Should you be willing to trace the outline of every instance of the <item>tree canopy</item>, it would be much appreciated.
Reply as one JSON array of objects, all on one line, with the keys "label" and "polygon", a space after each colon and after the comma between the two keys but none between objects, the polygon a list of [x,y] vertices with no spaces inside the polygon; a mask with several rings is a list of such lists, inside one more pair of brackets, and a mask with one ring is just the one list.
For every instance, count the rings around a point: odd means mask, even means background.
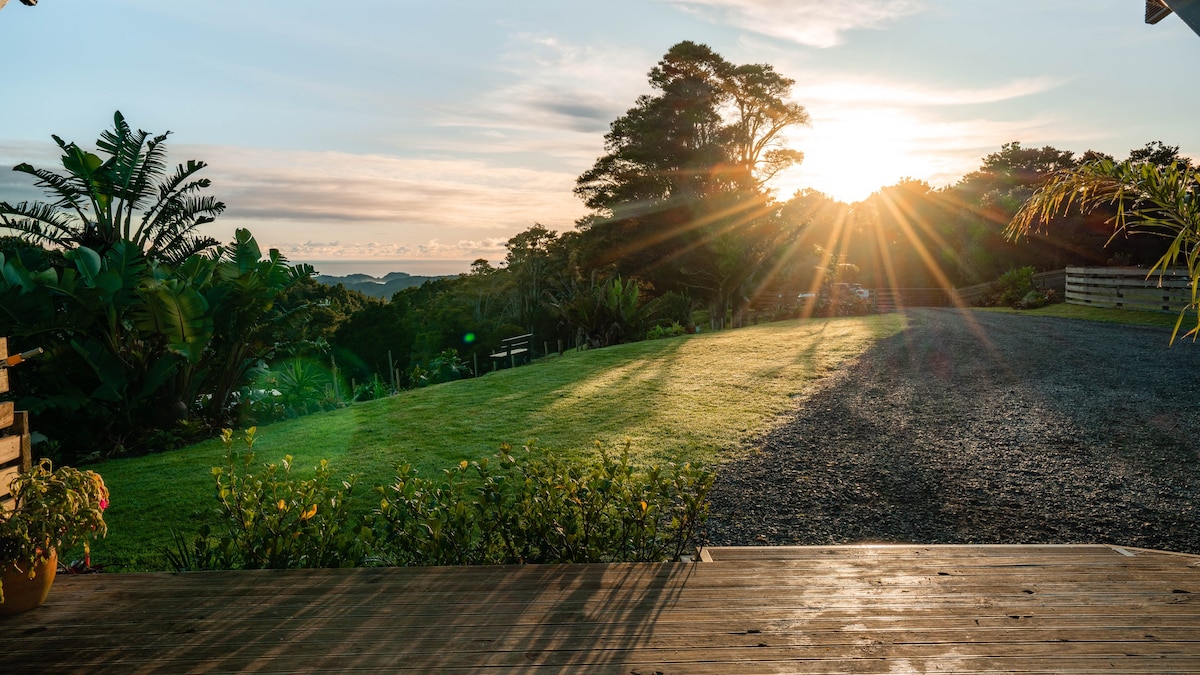
[{"label": "tree canopy", "polygon": [[584,266],[593,269],[607,266],[619,274],[639,276],[662,290],[691,290],[708,297],[715,314],[721,315],[763,261],[764,252],[779,229],[773,223],[778,209],[765,185],[774,174],[801,161],[803,154],[784,145],[784,130],[809,123],[806,110],[788,99],[794,82],[764,64],[734,65],[705,45],[687,41],[674,45],[647,75],[654,93],[639,97],[634,107],[613,122],[605,139],[606,154],[577,179],[576,192],[594,213],[579,223],[583,232]]}]

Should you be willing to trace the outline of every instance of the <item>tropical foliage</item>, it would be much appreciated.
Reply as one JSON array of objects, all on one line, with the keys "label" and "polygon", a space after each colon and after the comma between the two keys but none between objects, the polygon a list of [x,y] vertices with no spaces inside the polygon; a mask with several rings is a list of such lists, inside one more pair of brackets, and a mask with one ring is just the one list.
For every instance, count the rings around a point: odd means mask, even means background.
[{"label": "tropical foliage", "polygon": [[1089,213],[1099,209],[1112,208],[1116,212],[1105,221],[1112,226],[1112,240],[1125,233],[1153,235],[1167,240],[1165,251],[1149,270],[1148,276],[1177,264],[1186,266],[1191,282],[1191,303],[1181,312],[1172,340],[1176,336],[1188,309],[1197,312],[1197,324],[1185,335],[1200,336],[1200,184],[1200,175],[1190,164],[1173,161],[1166,165],[1149,161],[1140,161],[1136,156],[1121,163],[1106,158],[1090,161],[1057,173],[1027,201],[1011,222],[1007,232],[1011,238],[1026,235],[1059,214],[1073,210]]},{"label": "tropical foliage", "polygon": [[29,270],[19,259],[1,260],[0,307],[4,330],[16,343],[43,346],[47,357],[20,376],[20,405],[38,417],[39,429],[46,429],[75,456],[150,449],[156,429],[168,429],[193,417],[216,422],[232,416],[231,399],[258,360],[270,355],[269,325],[286,319],[290,311],[273,306],[275,298],[311,270],[290,266],[275,250],[264,260],[253,236],[241,229],[235,241],[207,255],[193,255],[177,268],[151,259],[132,242],[119,239],[103,254],[84,246],[65,251],[66,267]]},{"label": "tropical foliage", "polygon": [[36,186],[44,190],[50,202],[0,203],[0,225],[25,235],[31,242],[69,248],[88,247],[102,256],[121,241],[130,242],[150,259],[178,264],[191,255],[217,246],[218,240],[197,233],[198,227],[211,222],[225,209],[225,204],[200,193],[211,185],[208,179],[195,177],[206,166],[204,162],[189,160],[168,173],[165,141],[170,132],[154,136],[142,130],[134,132],[119,111],[115,113],[113,129],[104,131],[96,142],[98,155],[53,135],[53,139],[62,152],[61,161],[65,174],[37,168],[22,162],[13,170],[33,176]]},{"label": "tropical foliage", "polygon": [[13,170],[30,175],[51,199],[47,202],[0,203],[0,225],[15,233],[0,248],[0,329],[19,348],[43,346],[46,358],[13,375],[20,406],[33,413],[38,430],[49,436],[60,458],[76,459],[158,449],[171,444],[177,434],[187,435],[236,418],[241,391],[283,346],[293,351],[309,337],[321,338],[321,331],[308,326],[308,303],[297,297],[290,303],[277,303],[313,273],[307,266],[293,266],[274,249],[265,256],[249,231],[240,230],[226,246],[196,231],[224,211],[224,204],[200,193],[211,185],[197,175],[206,165],[190,160],[167,172],[165,134],[134,132],[118,111],[113,128],[101,134],[94,154],[57,137],[64,174],[20,164]]}]

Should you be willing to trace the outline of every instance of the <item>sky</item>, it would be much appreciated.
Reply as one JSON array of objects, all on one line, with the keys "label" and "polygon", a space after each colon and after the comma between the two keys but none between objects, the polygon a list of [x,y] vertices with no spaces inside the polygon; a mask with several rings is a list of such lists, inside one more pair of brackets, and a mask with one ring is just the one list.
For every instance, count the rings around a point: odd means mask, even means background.
[{"label": "sky", "polygon": [[649,91],[646,74],[672,45],[684,39],[707,44],[732,63],[768,63],[794,81],[793,99],[807,108],[812,125],[789,133],[789,143],[807,157],[773,184],[780,200],[809,187],[851,203],[906,176],[949,186],[1007,142],[1124,156],[1155,139],[1200,159],[1200,90],[1194,83],[1200,38],[1174,15],[1153,26],[1143,24],[1143,0],[609,0],[603,3],[568,0],[346,0],[342,2],[246,0],[43,0],[34,8],[12,1],[0,11],[0,201],[38,199],[29,177],[2,169],[23,162],[50,169],[59,168],[52,133],[89,149],[119,109],[134,128],[170,132],[170,161],[204,160],[214,195],[229,208],[206,232],[228,241],[236,228],[250,228],[262,245],[331,273],[404,271],[416,274],[463,273],[474,259],[504,260],[504,241],[537,222],[561,233],[587,212],[571,188],[601,154],[608,125]]}]

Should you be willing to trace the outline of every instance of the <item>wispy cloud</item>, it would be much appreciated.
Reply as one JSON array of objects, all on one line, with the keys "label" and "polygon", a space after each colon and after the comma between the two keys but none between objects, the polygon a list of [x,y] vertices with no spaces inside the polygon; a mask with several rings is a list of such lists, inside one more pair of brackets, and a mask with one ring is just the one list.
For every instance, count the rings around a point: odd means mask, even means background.
[{"label": "wispy cloud", "polygon": [[584,211],[571,191],[574,175],[465,159],[420,159],[332,152],[302,152],[221,147],[192,146],[175,148],[180,156],[201,157],[209,161],[214,193],[230,205],[222,221],[254,223],[252,230],[272,233],[278,241],[338,242],[338,247],[373,257],[395,256],[434,257],[495,249],[495,240],[503,240],[538,221],[564,229]]},{"label": "wispy cloud", "polygon": [[[470,159],[423,159],[346,153],[273,150],[207,145],[176,145],[171,147],[171,160],[200,159],[210,164],[203,172],[213,183],[209,193],[226,202],[228,209],[207,232],[227,241],[235,228],[249,228],[264,247],[278,248],[293,258],[496,258],[507,238],[537,222],[559,230],[568,229],[585,210],[572,193],[574,174]],[[0,169],[23,161],[56,170],[56,149],[50,144],[23,143],[0,145]],[[0,170],[0,200],[11,201],[43,198],[28,176]]]},{"label": "wispy cloud", "polygon": [[473,260],[482,258],[494,261],[504,258],[506,238],[497,237],[475,240],[461,240],[450,243],[434,239],[412,245],[378,241],[367,242],[311,241],[285,243],[278,247],[284,255],[293,260],[396,260],[407,259],[444,260]]},{"label": "wispy cloud", "polygon": [[877,28],[896,20],[923,11],[927,4],[921,0],[841,0],[835,3],[824,0],[665,0],[670,4],[717,24],[729,24],[745,30],[813,47],[830,47],[842,43],[842,33],[850,29]]},{"label": "wispy cloud", "polygon": [[585,45],[571,44],[552,37],[522,33],[511,36],[505,52],[495,65],[499,82],[494,88],[478,94],[466,105],[442,108],[435,124],[440,127],[455,127],[470,130],[470,135],[461,139],[446,138],[440,147],[449,151],[496,154],[517,152],[542,155],[544,160],[554,158],[572,171],[581,172],[602,152],[602,138],[610,123],[633,105],[638,95],[647,90],[645,74],[659,56],[626,47],[600,43]]},{"label": "wispy cloud", "polygon": [[992,103],[1046,92],[1063,84],[1063,80],[1049,77],[1024,78],[990,86],[966,88],[941,88],[914,82],[900,85],[888,82],[827,76],[820,81],[798,84],[792,92],[797,100],[813,103],[857,104],[915,106],[953,106]]}]

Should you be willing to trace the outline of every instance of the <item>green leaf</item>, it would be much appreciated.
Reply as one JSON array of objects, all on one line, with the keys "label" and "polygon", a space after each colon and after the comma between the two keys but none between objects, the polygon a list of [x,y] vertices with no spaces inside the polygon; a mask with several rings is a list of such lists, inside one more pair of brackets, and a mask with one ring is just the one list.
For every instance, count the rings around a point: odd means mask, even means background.
[{"label": "green leaf", "polygon": [[174,279],[163,281],[149,281],[142,287],[141,294],[146,301],[145,305],[133,312],[138,329],[150,331],[166,337],[170,351],[185,357],[190,363],[197,363],[213,336],[213,320],[208,311],[208,304],[195,289]]},{"label": "green leaf", "polygon": [[90,285],[95,285],[95,278],[100,272],[102,268],[102,259],[97,252],[87,247],[81,247],[65,251],[62,256],[67,260],[74,262],[76,268],[86,283]]}]

